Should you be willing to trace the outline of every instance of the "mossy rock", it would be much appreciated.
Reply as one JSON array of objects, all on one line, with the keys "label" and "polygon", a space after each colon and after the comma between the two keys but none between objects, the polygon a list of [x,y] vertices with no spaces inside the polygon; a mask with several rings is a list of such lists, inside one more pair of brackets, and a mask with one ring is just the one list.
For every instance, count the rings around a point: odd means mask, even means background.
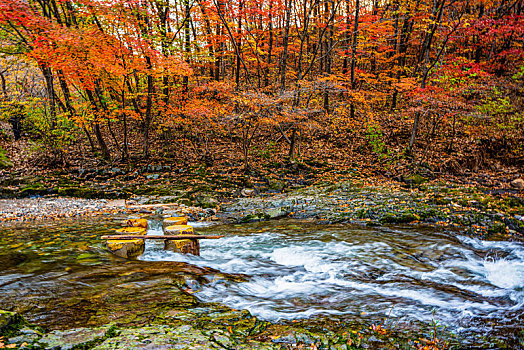
[{"label": "mossy rock", "polygon": [[422,218],[420,216],[412,213],[402,213],[398,215],[389,213],[391,214],[387,214],[383,217],[380,220],[381,223],[388,223],[393,224],[408,223],[419,220]]},{"label": "mossy rock", "polygon": [[239,219],[239,223],[244,223],[257,222],[270,219],[263,213],[257,213],[255,214],[249,214],[244,216]]},{"label": "mossy rock", "polygon": [[495,221],[488,229],[488,234],[502,234],[506,233],[506,226],[504,223],[496,222]]},{"label": "mossy rock", "polygon": [[134,259],[143,254],[145,247],[145,243],[143,239],[131,239],[127,240],[108,240],[106,243],[107,248],[114,254],[123,258],[130,259]]},{"label": "mossy rock", "polygon": [[163,229],[165,233],[167,227],[175,225],[187,225],[188,220],[187,217],[167,217],[169,218],[165,218],[163,222]]},{"label": "mossy rock", "polygon": [[78,187],[74,186],[72,187],[59,187],[57,191],[57,193],[61,196],[73,197],[80,198],[97,198],[102,196],[103,195],[99,192],[90,188]]},{"label": "mossy rock", "polygon": [[0,310],[0,336],[8,337],[17,333],[19,329],[21,329],[27,323],[22,316],[17,313],[3,310]]},{"label": "mossy rock", "polygon": [[53,349],[89,349],[106,339],[115,336],[116,326],[108,325],[96,328],[79,328],[60,331],[54,331],[47,334],[37,342],[38,348]]},{"label": "mossy rock", "polygon": [[429,181],[427,178],[419,174],[414,174],[403,178],[403,180],[406,184],[411,185],[420,185]]},{"label": "mossy rock", "polygon": [[50,193],[50,189],[46,186],[40,183],[35,183],[22,187],[20,191],[20,194],[22,197],[36,195],[42,195]]}]

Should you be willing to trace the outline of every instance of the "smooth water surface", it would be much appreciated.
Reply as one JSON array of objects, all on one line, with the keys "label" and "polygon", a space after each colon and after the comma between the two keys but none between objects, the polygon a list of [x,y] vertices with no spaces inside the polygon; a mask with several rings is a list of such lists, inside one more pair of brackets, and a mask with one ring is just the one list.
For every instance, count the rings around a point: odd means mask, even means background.
[{"label": "smooth water surface", "polygon": [[[57,306],[49,308],[49,300],[74,298],[96,287],[107,288],[121,282],[108,272],[133,267],[147,266],[148,270],[140,275],[140,283],[148,284],[148,280],[162,281],[163,272],[183,269],[187,290],[203,301],[221,302],[236,309],[245,309],[262,319],[273,321],[326,317],[348,321],[363,320],[369,323],[384,323],[384,317],[401,329],[415,328],[419,325],[437,320],[451,331],[476,343],[486,336],[502,339],[515,336],[523,327],[524,301],[524,244],[517,242],[487,241],[441,232],[435,229],[409,227],[399,228],[366,228],[343,225],[317,225],[305,222],[279,221],[242,225],[224,225],[208,226],[195,224],[196,230],[206,234],[225,234],[224,238],[217,240],[201,240],[201,257],[163,251],[163,241],[147,241],[146,251],[137,262],[127,262],[108,253],[98,237],[118,225],[114,221],[48,225],[7,228],[0,238],[0,247],[5,254],[0,257],[0,308],[9,308],[4,303],[20,303],[22,309],[44,323],[51,318],[56,319]],[[150,221],[149,234],[161,234],[161,222]],[[158,283],[155,288],[174,288],[169,284]],[[165,261],[177,262],[166,271]],[[164,270],[154,272],[160,265]],[[36,303],[34,309],[26,304]],[[96,276],[85,277],[96,272]]]}]

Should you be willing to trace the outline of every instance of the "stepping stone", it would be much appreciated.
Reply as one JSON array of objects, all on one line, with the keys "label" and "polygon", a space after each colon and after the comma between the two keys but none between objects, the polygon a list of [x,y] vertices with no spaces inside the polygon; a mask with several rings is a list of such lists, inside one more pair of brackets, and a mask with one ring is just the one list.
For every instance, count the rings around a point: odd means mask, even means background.
[{"label": "stepping stone", "polygon": [[165,233],[166,228],[170,226],[177,225],[187,225],[188,220],[187,219],[186,217],[167,217],[169,218],[165,218],[163,222],[163,229]]},{"label": "stepping stone", "polygon": [[[164,249],[185,254],[189,253],[198,256],[200,255],[200,251],[199,242],[197,239],[190,239],[186,240],[164,240]],[[195,235],[194,231],[192,226],[188,225],[172,225],[165,228],[165,235]]]},{"label": "stepping stone", "polygon": [[148,227],[148,223],[147,219],[128,219],[123,221],[123,226],[130,227],[138,227],[147,229]]},{"label": "stepping stone", "polygon": [[[114,254],[123,258],[130,259],[135,259],[139,256],[142,255],[145,249],[145,241],[142,239],[123,239],[121,240],[107,240],[106,245],[109,250]],[[124,227],[116,230],[117,233],[123,235],[146,235],[147,232],[145,228],[139,227]]]},{"label": "stepping stone", "polygon": [[106,243],[107,248],[114,254],[123,258],[130,259],[134,259],[143,254],[145,247],[145,243],[143,239],[128,239],[124,240],[108,240]]}]

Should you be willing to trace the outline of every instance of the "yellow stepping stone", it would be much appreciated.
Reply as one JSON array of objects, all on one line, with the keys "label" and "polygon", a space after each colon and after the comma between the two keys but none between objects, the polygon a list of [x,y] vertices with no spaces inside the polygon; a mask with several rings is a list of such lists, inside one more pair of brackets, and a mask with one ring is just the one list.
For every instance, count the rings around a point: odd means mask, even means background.
[{"label": "yellow stepping stone", "polygon": [[171,225],[165,228],[165,234],[173,235],[182,234],[193,234],[193,227],[189,225],[183,224],[179,224],[175,225]]},{"label": "yellow stepping stone", "polygon": [[106,243],[107,248],[114,254],[123,258],[129,259],[133,259],[143,254],[145,247],[145,243],[143,239],[128,239],[124,240],[108,240]]},{"label": "yellow stepping stone", "polygon": [[147,229],[148,227],[148,223],[147,219],[128,219],[123,221],[123,226],[132,227],[139,227]]},{"label": "yellow stepping stone", "polygon": [[[132,259],[137,257],[143,253],[145,249],[145,243],[143,239],[122,239],[120,240],[108,240],[106,243],[107,248],[114,254],[123,258],[128,258]],[[115,231],[121,235],[146,235],[147,232],[145,228],[141,227],[124,227]]]},{"label": "yellow stepping stone", "polygon": [[146,235],[147,231],[145,228],[141,227],[123,227],[125,228],[118,229],[115,231],[119,234],[124,235]]},{"label": "yellow stepping stone", "polygon": [[188,221],[186,217],[167,217],[169,218],[165,218],[163,222],[163,230],[165,231],[167,227],[174,225],[187,225],[187,223]]},{"label": "yellow stepping stone", "polygon": [[[186,254],[189,253],[195,255],[200,255],[200,249],[198,240],[194,239],[190,239],[186,240],[164,240],[164,249],[182,253]],[[194,235],[193,227],[188,225],[172,225],[165,228],[165,235]]]}]

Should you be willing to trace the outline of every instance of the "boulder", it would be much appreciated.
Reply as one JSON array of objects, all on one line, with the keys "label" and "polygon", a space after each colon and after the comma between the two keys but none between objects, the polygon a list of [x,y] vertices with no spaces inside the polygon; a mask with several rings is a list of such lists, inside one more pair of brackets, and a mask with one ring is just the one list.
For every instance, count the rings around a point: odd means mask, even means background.
[{"label": "boulder", "polygon": [[250,197],[254,195],[255,194],[255,190],[250,188],[245,188],[241,190],[241,195],[245,197]]},{"label": "boulder", "polygon": [[521,190],[524,189],[524,179],[520,178],[519,178],[512,180],[510,183],[511,187]]}]

